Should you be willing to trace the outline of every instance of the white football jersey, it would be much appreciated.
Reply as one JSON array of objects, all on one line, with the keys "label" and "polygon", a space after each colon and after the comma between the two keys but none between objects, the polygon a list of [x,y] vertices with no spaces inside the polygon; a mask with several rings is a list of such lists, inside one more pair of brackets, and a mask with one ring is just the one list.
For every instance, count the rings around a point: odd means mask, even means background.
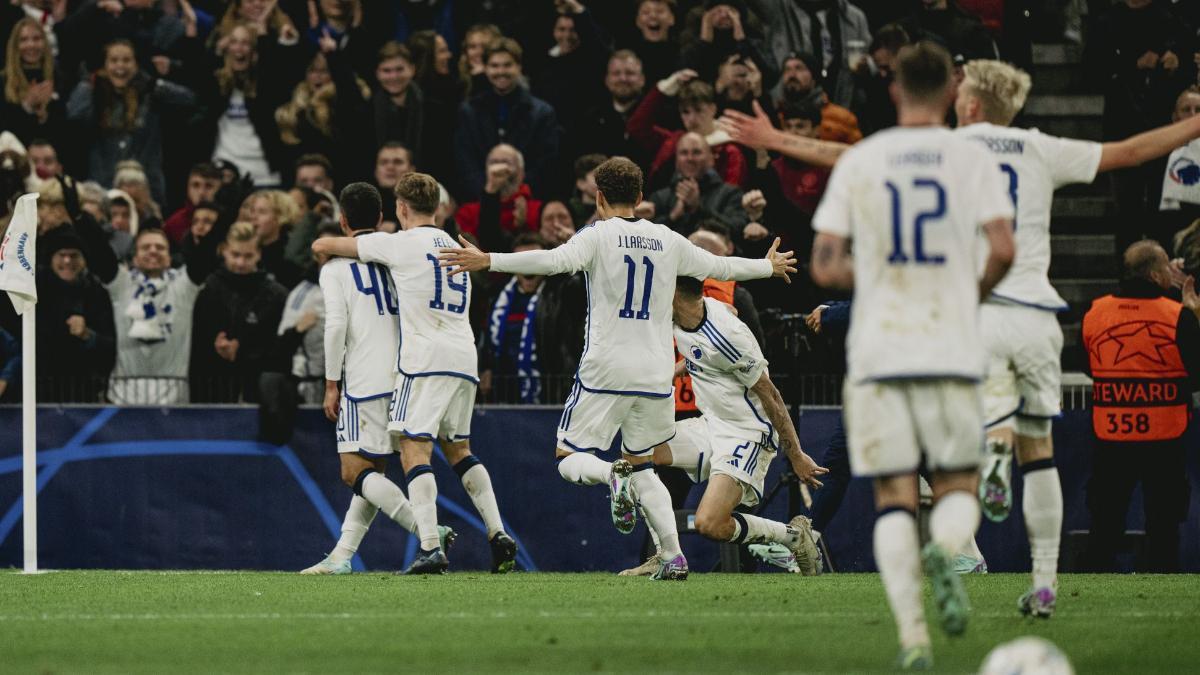
[{"label": "white football jersey", "polygon": [[1052,311],[1065,310],[1067,305],[1050,283],[1048,275],[1051,256],[1050,227],[1053,194],[1056,189],[1072,183],[1088,183],[1095,180],[1103,148],[1099,143],[1049,136],[1035,130],[996,126],[985,122],[958,128],[954,133],[980,141],[995,158],[1004,174],[1009,194],[1016,207],[1015,228],[1016,256],[1012,267],[992,293],[993,298]]},{"label": "white football jersey", "polygon": [[398,373],[410,376],[442,375],[459,377],[478,383],[477,356],[473,333],[469,320],[470,302],[470,278],[466,273],[447,275],[447,270],[439,266],[438,251],[443,248],[458,248],[459,244],[442,230],[432,226],[421,226],[392,234],[374,233],[358,237],[359,257],[365,262],[378,262],[388,266],[398,294],[400,308]]},{"label": "white football jersey", "polygon": [[674,335],[677,349],[683,357],[686,369],[690,373],[697,407],[707,418],[714,419],[750,435],[767,434],[773,444],[777,444],[777,432],[768,420],[761,400],[751,389],[766,370],[768,363],[751,331],[733,312],[729,306],[712,298],[704,298],[705,314],[703,322],[693,331],[674,325]]},{"label": "white football jersey", "polygon": [[343,394],[351,400],[362,400],[391,395],[395,379],[394,369],[383,364],[390,364],[397,353],[399,310],[398,295],[387,267],[379,263],[360,262],[343,258],[332,258],[320,271],[320,284],[324,300],[325,324],[324,328],[325,380],[342,380]]},{"label": "white football jersey", "polygon": [[551,275],[584,270],[589,302],[584,351],[576,377],[583,389],[591,392],[658,397],[672,396],[674,358],[671,337],[672,304],[677,276],[742,280],[771,277],[773,271],[770,261],[717,257],[699,248],[668,227],[641,219],[615,217],[581,228],[567,243],[551,250],[490,255],[492,271]]},{"label": "white football jersey", "polygon": [[908,378],[983,378],[985,359],[978,333],[978,284],[977,263],[981,226],[997,219],[1012,218],[1014,212],[1003,174],[983,146],[940,127],[893,128],[876,134],[849,149],[837,163],[813,222],[815,230],[853,240],[854,298],[848,338],[848,374],[854,382]]}]

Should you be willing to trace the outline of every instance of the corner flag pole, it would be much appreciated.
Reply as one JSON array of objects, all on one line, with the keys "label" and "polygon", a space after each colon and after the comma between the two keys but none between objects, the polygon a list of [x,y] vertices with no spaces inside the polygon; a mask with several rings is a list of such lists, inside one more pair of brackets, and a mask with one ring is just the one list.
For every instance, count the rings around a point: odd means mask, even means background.
[{"label": "corner flag pole", "polygon": [[0,289],[7,292],[15,310],[22,318],[22,466],[24,573],[38,572],[37,555],[37,477],[36,452],[36,328],[35,321],[37,297],[36,279],[37,193],[20,196],[14,207],[12,217],[0,243]]},{"label": "corner flag pole", "polygon": [[26,311],[22,317],[22,425],[23,527],[24,573],[34,573],[38,571],[37,550],[37,491],[36,430],[36,311]]}]

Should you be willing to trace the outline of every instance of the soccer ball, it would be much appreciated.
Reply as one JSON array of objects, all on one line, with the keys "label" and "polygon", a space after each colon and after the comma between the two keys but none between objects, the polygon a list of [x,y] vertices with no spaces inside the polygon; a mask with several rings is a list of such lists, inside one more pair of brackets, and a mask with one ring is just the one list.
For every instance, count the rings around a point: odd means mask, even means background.
[{"label": "soccer ball", "polygon": [[1052,643],[1040,637],[1025,636],[1000,645],[993,649],[986,658],[980,670],[980,675],[1074,675],[1074,671],[1065,653]]}]

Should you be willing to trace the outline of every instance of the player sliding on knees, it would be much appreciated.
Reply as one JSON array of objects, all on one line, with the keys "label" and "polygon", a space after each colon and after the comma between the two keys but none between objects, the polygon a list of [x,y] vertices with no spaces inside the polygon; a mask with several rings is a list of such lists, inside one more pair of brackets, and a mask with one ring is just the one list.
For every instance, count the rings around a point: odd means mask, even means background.
[{"label": "player sliding on knees", "polygon": [[[489,474],[478,458],[470,453],[469,436],[477,383],[477,355],[469,319],[469,276],[448,274],[437,264],[436,251],[457,245],[433,222],[441,191],[436,181],[427,174],[409,173],[396,183],[396,213],[402,232],[366,234],[352,238],[321,238],[312,243],[313,252],[386,265],[394,283],[394,291],[379,282],[378,311],[398,304],[399,356],[392,372],[396,375],[389,405],[388,429],[392,446],[399,449],[421,545],[420,553],[404,573],[411,574],[445,573],[449,564],[440,540],[436,509],[437,489],[431,466],[434,439],[439,440],[447,462],[454,468],[486,526],[493,557],[492,572],[507,572],[514,566],[516,543],[504,530]],[[355,278],[358,290],[374,294],[369,279]],[[392,353],[383,351],[371,355],[379,369]]]},{"label": "player sliding on knees", "polygon": [[[796,429],[783,401],[768,372],[768,365],[754,336],[728,305],[703,296],[703,281],[688,276],[677,279],[673,307],[674,337],[685,368],[690,373],[697,406],[703,415],[677,422],[675,439],[654,451],[654,464],[681,468],[697,481],[709,481],[696,513],[696,529],[712,540],[742,544],[782,544],[794,555],[800,572],[809,576],[820,573],[820,560],[809,518],[799,515],[786,524],[734,510],[740,504],[751,508],[759,503],[769,466],[781,448],[799,479],[814,488],[822,487],[818,477],[828,472],[802,451]],[[646,564],[632,573],[646,573]]]},{"label": "player sliding on knees", "polygon": [[[553,250],[503,254],[483,252],[464,241],[464,248],[444,247],[439,256],[450,273],[490,270],[500,272],[548,275],[584,271],[590,301],[583,356],[559,424],[556,447],[560,476],[579,485],[609,484],[613,522],[623,534],[633,530],[639,505],[659,543],[663,560],[653,579],[686,580],[688,567],[680,546],[669,492],[653,470],[652,451],[674,438],[673,361],[671,306],[677,276],[743,280],[777,276],[787,280],[796,263],[790,252],[778,253],[778,239],[763,260],[718,257],[700,249],[665,226],[634,217],[634,208],[642,200],[643,172],[629,159],[617,157],[604,162],[596,171],[598,222],[583,228],[565,244]],[[610,464],[592,454],[609,448],[619,430],[622,437],[622,458]]]},{"label": "player sliding on knees", "polygon": [[[336,547],[326,558],[300,574],[350,574],[352,558],[379,510],[410,532],[417,535],[418,531],[412,507],[402,490],[385,476],[387,460],[392,453],[387,431],[389,401],[395,379],[392,369],[380,367],[380,360],[398,352],[397,330],[398,298],[386,266],[336,257],[321,268],[320,279],[325,311],[326,384],[323,410],[329,420],[335,422],[342,481],[354,491]],[[339,198],[341,210],[340,226],[347,237],[371,235],[381,218],[381,198],[376,188],[362,182],[346,186]],[[442,549],[448,549],[456,534],[448,527],[438,526]]]},{"label": "player sliding on knees", "polygon": [[[1098,173],[1136,166],[1166,155],[1200,136],[1200,117],[1194,117],[1119,141],[1100,143],[1053,137],[1034,130],[1010,127],[1032,88],[1030,75],[1004,62],[979,59],[966,64],[954,106],[959,126],[954,133],[980,141],[1003,170],[1015,209],[1016,259],[1010,272],[996,287],[981,308],[982,336],[990,359],[984,396],[988,454],[979,491],[984,515],[997,523],[1007,518],[1012,504],[1011,461],[1014,449],[1025,482],[1022,505],[1032,558],[1032,586],[1017,602],[1021,613],[1044,618],[1052,616],[1057,600],[1057,570],[1063,519],[1063,496],[1053,453],[1051,421],[1060,414],[1062,331],[1055,314],[1070,308],[1049,282],[1051,209],[1054,191],[1064,185],[1093,182]],[[728,110],[721,123],[738,143],[770,149],[809,163],[831,167],[849,146],[786,135],[772,127],[769,120],[757,106],[754,117]]]},{"label": "player sliding on knees", "polygon": [[[980,386],[986,364],[978,323],[979,304],[1006,274],[1013,260],[1013,207],[1003,173],[981,145],[944,129],[944,118],[953,98],[953,65],[946,49],[926,41],[900,51],[893,90],[899,112],[899,127],[880,132],[847,151],[834,170],[814,218],[813,279],[821,286],[855,289],[847,347],[848,368],[844,396],[851,469],[856,476],[873,478],[877,517],[874,529],[874,555],[901,639],[900,668],[923,669],[933,665],[921,594],[921,566],[929,576],[942,630],[951,635],[964,633],[970,609],[963,585],[949,558],[973,537],[981,516],[976,493],[984,446],[984,425]],[[934,505],[930,515],[930,543],[921,551],[916,518],[918,495],[917,471],[922,462],[931,471]],[[977,273],[983,240],[988,246],[981,279]]]}]

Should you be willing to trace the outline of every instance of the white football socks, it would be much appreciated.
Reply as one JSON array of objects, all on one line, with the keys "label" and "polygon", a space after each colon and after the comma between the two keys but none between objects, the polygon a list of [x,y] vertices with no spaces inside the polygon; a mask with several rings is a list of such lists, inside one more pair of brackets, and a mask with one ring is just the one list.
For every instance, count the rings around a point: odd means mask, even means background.
[{"label": "white football socks", "polygon": [[682,554],[680,547],[674,511],[669,491],[652,468],[635,470],[631,479],[631,484],[639,502],[648,525],[657,535],[660,555],[664,560],[669,561]]},{"label": "white football socks", "polygon": [[358,495],[354,495],[345,515],[341,530],[341,534],[336,546],[329,556],[332,560],[341,561],[352,558],[365,535],[373,519],[378,511],[377,507]]},{"label": "white football socks", "polygon": [[922,603],[922,576],[917,525],[912,513],[899,510],[886,513],[877,518],[874,529],[874,550],[876,562],[897,627],[902,649],[931,644]]},{"label": "white football socks", "polygon": [[1054,465],[1034,470],[1024,474],[1024,489],[1022,505],[1031,552],[1033,587],[1038,588],[1055,588],[1057,583],[1057,571],[1063,516],[1063,499],[1058,470]]},{"label": "white football socks", "polygon": [[413,514],[412,506],[400,488],[383,474],[376,472],[372,472],[363,479],[361,486],[362,497],[375,506],[387,516],[409,532],[416,532],[416,525]]},{"label": "white football socks", "polygon": [[408,480],[408,489],[422,550],[429,551],[440,548],[440,541],[437,523],[436,505],[437,495],[437,485],[432,473],[425,464],[426,471]]},{"label": "white football socks", "polygon": [[582,452],[574,452],[559,461],[558,466],[560,475],[568,481],[580,485],[588,485],[607,484],[611,471],[611,463],[603,460],[590,453]]},{"label": "white football socks", "polygon": [[961,490],[956,490],[943,495],[934,506],[930,515],[930,539],[940,546],[945,553],[952,555],[961,551],[974,536],[980,521],[980,508],[977,495]]},{"label": "white football socks", "polygon": [[487,535],[490,541],[492,536],[504,529],[488,471],[481,463],[477,462],[461,475],[461,482],[483,520],[487,529]]}]

